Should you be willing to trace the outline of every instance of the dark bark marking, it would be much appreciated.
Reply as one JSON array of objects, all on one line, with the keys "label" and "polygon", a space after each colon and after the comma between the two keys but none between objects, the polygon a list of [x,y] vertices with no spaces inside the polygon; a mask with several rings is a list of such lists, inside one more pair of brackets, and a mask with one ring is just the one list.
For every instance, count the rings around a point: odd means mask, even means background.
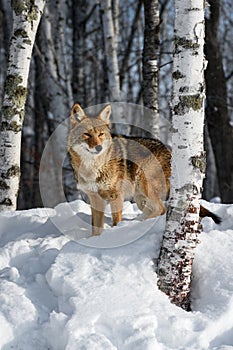
[{"label": "dark bark marking", "polygon": [[0,189],[2,190],[6,190],[10,188],[6,182],[1,180],[0,181]]},{"label": "dark bark marking", "polygon": [[192,42],[194,41],[184,38],[186,37],[181,37],[175,36],[174,41],[174,53],[177,54],[180,52],[180,47],[182,47],[184,49],[190,49],[195,50],[199,48],[200,46],[201,45],[196,42]]},{"label": "dark bark marking", "polygon": [[194,167],[200,169],[201,173],[205,173],[206,167],[206,156],[205,152],[202,152],[201,155],[197,156],[195,156],[191,157],[191,162]]},{"label": "dark bark marking", "polygon": [[32,22],[38,18],[38,8],[35,4],[34,6],[34,1],[30,0],[25,0],[23,3],[22,0],[12,0],[12,7],[16,15],[18,16],[22,15],[23,12],[25,12],[27,21],[30,22]]},{"label": "dark bark marking", "polygon": [[1,131],[8,130],[8,131],[12,131],[16,133],[20,132],[22,129],[22,124],[18,124],[16,121],[12,121],[11,123],[6,122],[2,122],[1,127]]},{"label": "dark bark marking", "polygon": [[6,174],[3,175],[5,176],[2,175],[3,178],[9,179],[11,177],[15,176],[19,176],[20,174],[20,169],[18,165],[14,165],[12,166],[7,170]]},{"label": "dark bark marking", "polygon": [[177,70],[173,72],[172,75],[173,79],[177,80],[182,78],[185,76],[178,70]]},{"label": "dark bark marking", "polygon": [[9,198],[5,198],[1,203],[0,201],[0,205],[1,205],[10,206],[8,207],[12,206],[12,200]]},{"label": "dark bark marking", "polygon": [[178,115],[183,115],[187,113],[190,109],[194,109],[192,110],[197,111],[202,107],[203,103],[203,99],[204,97],[199,94],[194,94],[196,95],[189,95],[179,96],[179,100],[180,102],[175,106],[174,107],[174,112]]},{"label": "dark bark marking", "polygon": [[[6,77],[5,84],[5,92],[7,95],[12,97],[13,102],[17,108],[24,108],[25,103],[27,95],[27,88],[26,88],[19,84],[23,83],[22,82],[22,77],[16,74],[17,75],[9,75]],[[11,112],[10,115],[8,114],[9,119],[11,114],[12,116],[12,113]],[[15,114],[14,112],[13,116]]]},{"label": "dark bark marking", "polygon": [[18,29],[14,32],[14,36],[17,37],[28,38],[28,33],[23,29]]}]

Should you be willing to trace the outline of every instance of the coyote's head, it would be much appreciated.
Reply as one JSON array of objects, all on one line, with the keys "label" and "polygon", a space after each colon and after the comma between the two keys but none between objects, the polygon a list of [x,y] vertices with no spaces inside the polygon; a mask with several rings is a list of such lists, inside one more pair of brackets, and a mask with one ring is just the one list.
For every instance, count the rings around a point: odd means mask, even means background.
[{"label": "coyote's head", "polygon": [[109,119],[111,112],[111,107],[108,103],[99,113],[96,117],[88,117],[83,110],[79,104],[74,104],[71,111],[70,121],[69,146],[82,157],[97,156],[103,153],[107,150],[110,145],[111,141],[111,136],[109,128]]}]

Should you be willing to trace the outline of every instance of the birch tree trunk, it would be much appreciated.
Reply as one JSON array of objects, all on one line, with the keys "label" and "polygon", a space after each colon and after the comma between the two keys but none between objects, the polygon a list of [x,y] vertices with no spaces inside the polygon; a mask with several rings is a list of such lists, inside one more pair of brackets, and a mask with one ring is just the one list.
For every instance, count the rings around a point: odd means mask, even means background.
[{"label": "birch tree trunk", "polygon": [[[107,68],[108,88],[110,101],[115,102],[120,102],[121,98],[120,87],[119,68],[117,54],[117,46],[118,38],[116,38],[114,30],[113,13],[111,0],[102,0],[100,3],[102,13],[102,17],[104,37],[104,45],[106,58]],[[125,119],[120,107],[117,114],[118,117],[117,122],[120,123],[124,123]],[[113,126],[113,133],[122,133],[124,128],[123,129],[120,125]]]},{"label": "birch tree trunk", "polygon": [[111,0],[104,0],[100,2],[102,12],[103,20],[104,42],[105,48],[105,52],[107,64],[107,71],[108,83],[110,99],[116,102],[120,102],[120,90],[119,71],[117,55],[117,47],[114,29],[113,17],[111,4]]},{"label": "birch tree trunk", "polygon": [[202,185],[205,169],[205,156],[203,148],[204,103],[205,97],[204,77],[205,61],[203,52],[204,38],[204,8],[203,1],[193,0],[186,2],[182,0],[175,0],[175,40],[173,76],[174,81],[173,92],[173,105],[172,138],[173,150],[171,184],[171,190],[167,214],[167,222],[158,264],[158,287],[167,294],[172,302],[186,310],[190,310],[190,287],[192,275],[192,265],[196,246],[198,242],[199,202],[201,195]]},{"label": "birch tree trunk", "polygon": [[113,0],[112,3],[112,10],[113,24],[114,30],[115,44],[116,50],[118,49],[118,45],[119,29],[119,0]]},{"label": "birch tree trunk", "polygon": [[10,44],[9,58],[4,90],[4,97],[2,107],[1,129],[0,148],[0,210],[15,210],[17,195],[19,187],[20,167],[21,134],[24,116],[25,103],[27,95],[27,86],[30,62],[37,29],[43,11],[45,0],[12,0],[13,18],[13,29]]},{"label": "birch tree trunk", "polygon": [[159,34],[159,13],[158,0],[144,0],[144,12],[145,22],[144,37],[143,60],[143,98],[144,106],[151,110],[150,117],[145,121],[147,126],[147,130],[151,130],[150,131],[154,138],[159,136],[159,125],[158,96],[158,62]]}]

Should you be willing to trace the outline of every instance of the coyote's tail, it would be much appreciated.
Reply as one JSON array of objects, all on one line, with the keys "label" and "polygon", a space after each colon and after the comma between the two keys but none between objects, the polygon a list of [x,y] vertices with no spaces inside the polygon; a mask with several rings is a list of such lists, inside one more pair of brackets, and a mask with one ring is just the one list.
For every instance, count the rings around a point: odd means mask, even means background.
[{"label": "coyote's tail", "polygon": [[211,217],[214,221],[216,224],[220,224],[222,221],[222,219],[218,216],[207,209],[205,208],[201,205],[200,208],[200,217],[202,218],[208,216],[206,217]]}]

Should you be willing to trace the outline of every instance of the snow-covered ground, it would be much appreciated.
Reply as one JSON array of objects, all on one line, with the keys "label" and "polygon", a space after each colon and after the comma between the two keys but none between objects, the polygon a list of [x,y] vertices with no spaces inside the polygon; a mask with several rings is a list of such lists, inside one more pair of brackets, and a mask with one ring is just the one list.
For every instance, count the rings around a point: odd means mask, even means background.
[{"label": "snow-covered ground", "polygon": [[[200,243],[196,251],[192,289],[192,312],[186,312],[170,303],[168,299],[157,287],[154,269],[160,248],[164,225],[164,216],[158,219],[141,222],[132,218],[138,214],[135,205],[126,202],[124,221],[116,228],[108,229],[99,237],[90,237],[90,207],[82,201],[76,201],[70,204],[61,204],[54,209],[39,209],[0,214],[0,349],[49,350],[164,350],[209,349],[228,350],[233,348],[233,205],[205,204],[224,219],[221,225],[215,225],[210,218],[203,219],[204,231],[200,236]],[[107,212],[106,221],[110,220]]]}]

